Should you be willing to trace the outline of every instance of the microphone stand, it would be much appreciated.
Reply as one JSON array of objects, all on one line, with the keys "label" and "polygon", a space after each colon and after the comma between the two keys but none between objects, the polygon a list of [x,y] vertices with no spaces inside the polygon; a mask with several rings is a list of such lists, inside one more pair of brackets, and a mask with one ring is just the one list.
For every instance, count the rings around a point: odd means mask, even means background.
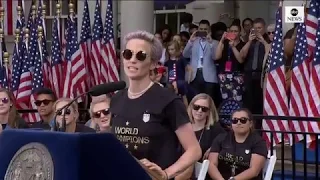
[{"label": "microphone stand", "polygon": [[63,112],[62,122],[61,127],[59,127],[59,123],[58,125],[56,118],[59,113],[62,113],[63,110],[68,108],[78,99],[84,95],[85,95],[91,92],[91,91],[87,92],[86,92],[79,95],[67,104],[58,110],[57,111],[54,118],[54,124],[53,131],[65,132],[66,131],[66,127],[65,112]]}]

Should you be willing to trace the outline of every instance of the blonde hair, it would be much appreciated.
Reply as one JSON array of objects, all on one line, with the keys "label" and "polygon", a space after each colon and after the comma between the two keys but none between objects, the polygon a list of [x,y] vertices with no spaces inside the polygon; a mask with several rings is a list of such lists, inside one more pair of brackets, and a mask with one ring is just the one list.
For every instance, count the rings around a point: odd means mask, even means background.
[{"label": "blonde hair", "polygon": [[206,120],[206,125],[205,125],[207,129],[210,129],[210,126],[214,125],[214,123],[218,121],[219,117],[216,107],[213,100],[212,99],[208,94],[202,93],[197,95],[191,100],[191,101],[187,109],[187,110],[191,123],[195,123],[193,118],[192,111],[194,104],[197,100],[204,99],[202,100],[207,100],[209,104],[209,113]]},{"label": "blonde hair", "polygon": [[[57,111],[56,107],[58,103],[62,102],[66,102],[69,103],[73,100],[69,98],[60,98],[57,100],[56,101],[53,106],[54,111]],[[73,102],[70,106],[74,111],[76,115],[76,119],[77,121],[79,117],[78,106],[77,102],[75,102],[77,101]]]},{"label": "blonde hair", "polygon": [[11,106],[8,113],[9,113],[8,121],[8,125],[12,128],[19,128],[19,122],[21,119],[21,117],[17,110],[17,109],[14,103],[14,97],[12,93],[6,89],[4,88],[0,88],[0,92],[2,92],[6,93],[9,99],[9,103],[11,103]]},{"label": "blonde hair", "polygon": [[109,104],[110,102],[110,98],[106,95],[102,95],[104,96],[92,97],[92,101],[90,105],[89,112],[91,119],[93,115],[93,108],[96,104],[104,102]]},{"label": "blonde hair", "polygon": [[169,46],[174,46],[176,52],[176,56],[179,58],[181,55],[181,44],[177,41],[171,41],[167,44],[166,48],[166,52],[168,60],[170,58],[169,49],[168,51]]}]

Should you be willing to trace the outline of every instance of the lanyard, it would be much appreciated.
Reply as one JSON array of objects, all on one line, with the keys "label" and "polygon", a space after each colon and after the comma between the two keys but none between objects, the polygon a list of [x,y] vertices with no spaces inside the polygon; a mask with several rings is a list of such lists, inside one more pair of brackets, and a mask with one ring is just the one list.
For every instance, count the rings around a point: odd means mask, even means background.
[{"label": "lanyard", "polygon": [[226,60],[230,61],[231,59],[232,49],[229,44],[228,49],[228,59]]},{"label": "lanyard", "polygon": [[204,54],[206,45],[205,41],[204,44],[205,42],[204,47],[202,44],[200,39],[199,43],[201,48],[203,52],[203,56]]}]

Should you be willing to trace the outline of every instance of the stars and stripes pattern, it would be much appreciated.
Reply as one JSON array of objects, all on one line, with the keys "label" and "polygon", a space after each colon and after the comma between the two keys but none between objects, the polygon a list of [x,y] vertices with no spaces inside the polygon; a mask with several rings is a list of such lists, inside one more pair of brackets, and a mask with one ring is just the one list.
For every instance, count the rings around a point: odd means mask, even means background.
[{"label": "stars and stripes pattern", "polygon": [[[306,35],[306,27],[304,23],[300,23],[298,27],[297,32],[296,46],[295,46],[292,70],[291,85],[290,103],[289,104],[290,108],[289,115],[291,116],[306,117],[308,114],[308,110],[307,105],[309,101],[308,95],[309,87],[309,60],[308,47]],[[303,132],[308,132],[308,122],[304,121],[290,120],[289,123],[290,128],[292,131]],[[299,141],[303,139],[303,135],[296,134],[294,140]]]},{"label": "stars and stripes pattern", "polygon": [[[92,76],[91,80],[94,80],[91,83],[92,86],[97,85],[104,82],[107,82],[107,77],[103,77],[101,73],[101,63],[102,59],[101,52],[101,43],[103,32],[103,27],[101,15],[101,8],[99,0],[96,0],[96,5],[94,15],[93,34],[92,40],[90,68],[91,70]],[[104,79],[101,81],[102,76]]]},{"label": "stars and stripes pattern", "polygon": [[108,0],[107,10],[106,15],[105,24],[103,34],[102,49],[101,53],[102,57],[101,62],[101,79],[105,82],[109,81],[110,82],[114,82],[119,81],[118,64],[118,59],[116,55],[116,51],[114,42],[113,23],[113,21],[112,0]]},{"label": "stars and stripes pattern", "polygon": [[93,71],[91,68],[90,54],[91,50],[91,34],[90,17],[89,12],[88,1],[86,0],[84,3],[83,17],[82,22],[80,38],[80,49],[82,61],[84,62],[86,70],[88,74],[87,77],[87,81],[86,83],[87,87],[91,87],[91,82],[94,82],[94,79],[90,79],[95,77],[89,75],[93,73]]},{"label": "stars and stripes pattern", "polygon": [[[319,90],[320,84],[320,26],[318,26],[316,38],[315,45],[314,57],[311,63],[310,85],[309,107],[308,116],[311,117],[320,117],[320,88]],[[319,122],[311,121],[308,127],[309,127],[308,132],[320,133],[320,126]],[[314,141],[316,137],[312,136],[310,138],[311,143],[309,143],[311,148],[312,148],[316,145],[315,144],[311,142]],[[318,25],[320,21],[320,16],[318,16]],[[318,3],[318,7],[319,9],[319,5]]]},{"label": "stars and stripes pattern", "polygon": [[[285,87],[285,72],[284,49],[282,39],[283,39],[282,26],[282,6],[281,2],[279,8],[276,14],[276,19],[275,36],[271,47],[271,51],[269,55],[270,68],[267,74],[266,93],[264,101],[264,115],[283,116],[288,116],[288,99]],[[285,131],[289,130],[287,121],[283,120],[276,120],[264,119],[262,125],[263,130],[280,131]],[[268,143],[274,145],[281,142],[280,134],[273,134],[273,141],[270,133],[265,133],[264,135]]]},{"label": "stars and stripes pattern", "polygon": [[60,40],[60,35],[59,30],[60,32],[60,28],[59,23],[60,25],[59,17],[55,17],[53,24],[52,35],[52,42],[51,51],[52,55],[51,59],[52,77],[52,84],[53,90],[58,98],[62,97],[63,93],[63,88],[64,84],[63,82],[62,65],[63,64],[62,57],[62,52]]},{"label": "stars and stripes pattern", "polygon": [[316,44],[315,43],[316,35],[318,24],[318,19],[320,11],[319,8],[319,0],[311,0],[309,9],[306,16],[306,22],[305,20],[306,28],[306,34],[308,46],[309,52],[313,52]]}]

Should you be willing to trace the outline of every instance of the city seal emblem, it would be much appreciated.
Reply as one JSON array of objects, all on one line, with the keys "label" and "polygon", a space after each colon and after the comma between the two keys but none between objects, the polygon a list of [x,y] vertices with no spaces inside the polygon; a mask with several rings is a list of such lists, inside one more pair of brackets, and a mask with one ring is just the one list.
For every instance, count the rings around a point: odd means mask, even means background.
[{"label": "city seal emblem", "polygon": [[52,158],[47,148],[43,144],[37,143],[29,143],[20,148],[16,153],[12,159],[10,163],[6,172],[4,180],[53,180],[54,170],[54,166]]}]

